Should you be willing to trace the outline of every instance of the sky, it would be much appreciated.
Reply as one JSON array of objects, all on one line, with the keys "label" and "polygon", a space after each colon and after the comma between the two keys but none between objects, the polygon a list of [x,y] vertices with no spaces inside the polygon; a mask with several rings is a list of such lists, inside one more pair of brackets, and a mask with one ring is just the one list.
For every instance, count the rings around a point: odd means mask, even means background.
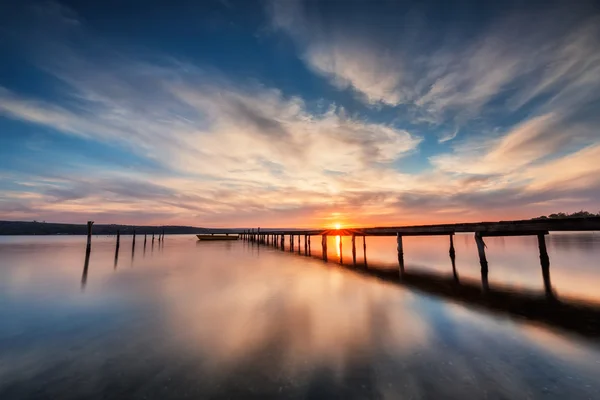
[{"label": "sky", "polygon": [[556,212],[600,211],[600,5],[591,1],[374,1],[230,0],[210,1],[106,0],[20,1],[0,0],[0,219],[82,223],[169,224],[221,227],[276,227],[373,226],[523,219]]}]

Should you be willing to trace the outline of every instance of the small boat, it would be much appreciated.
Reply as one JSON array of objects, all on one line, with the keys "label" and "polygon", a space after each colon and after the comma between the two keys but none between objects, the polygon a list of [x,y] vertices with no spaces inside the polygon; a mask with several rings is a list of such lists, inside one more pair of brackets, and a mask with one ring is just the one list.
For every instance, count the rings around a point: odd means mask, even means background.
[{"label": "small boat", "polygon": [[231,234],[198,234],[196,235],[199,241],[200,240],[212,240],[210,241],[219,240],[238,240],[239,236],[239,235],[235,234],[229,235]]}]

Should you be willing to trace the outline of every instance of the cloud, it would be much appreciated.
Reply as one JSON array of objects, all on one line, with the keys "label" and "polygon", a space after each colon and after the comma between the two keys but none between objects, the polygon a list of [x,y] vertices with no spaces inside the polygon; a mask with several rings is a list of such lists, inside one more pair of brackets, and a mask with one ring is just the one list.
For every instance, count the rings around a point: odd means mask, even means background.
[{"label": "cloud", "polygon": [[[496,10],[495,18],[485,18],[473,27],[472,10],[464,14],[457,8],[453,22],[441,24],[425,7],[413,9],[401,3],[372,7],[366,2],[357,1],[351,8],[339,3],[324,6],[320,3],[297,0],[290,2],[271,1],[267,9],[272,25],[292,38],[298,48],[300,57],[312,71],[325,77],[335,86],[341,89],[352,88],[366,104],[384,104],[390,106],[409,106],[425,119],[439,124],[451,121],[461,124],[485,114],[494,115],[500,107],[506,107],[513,111],[520,107],[541,107],[537,113],[549,112],[560,106],[572,106],[597,97],[598,77],[600,70],[600,20],[583,3],[576,7],[557,6],[542,10],[524,7],[514,12]],[[390,15],[398,16],[390,22]]]},{"label": "cloud", "polygon": [[444,143],[452,140],[456,138],[459,132],[459,129],[457,128],[453,131],[445,133],[438,138],[438,143]]}]

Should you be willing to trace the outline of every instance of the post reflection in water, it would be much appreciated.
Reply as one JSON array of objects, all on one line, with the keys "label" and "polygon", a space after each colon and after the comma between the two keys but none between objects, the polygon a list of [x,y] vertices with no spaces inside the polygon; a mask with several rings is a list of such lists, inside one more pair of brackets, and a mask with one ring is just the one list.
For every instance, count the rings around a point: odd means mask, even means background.
[{"label": "post reflection in water", "polygon": [[[7,366],[0,381],[0,398],[30,398],[42,392],[49,398],[180,398],[183,392],[194,398],[438,398],[599,398],[600,348],[597,340],[565,334],[548,324],[536,325],[482,307],[472,308],[468,300],[447,302],[442,288],[422,296],[428,278],[417,274],[437,257],[440,271],[453,279],[448,260],[448,237],[442,238],[437,256],[428,242],[406,240],[407,270],[401,286],[365,276],[365,268],[328,267],[318,260],[242,242],[199,242],[189,236],[169,237],[169,248],[155,257],[135,258],[138,268],[113,271],[107,266],[113,256],[112,240],[94,242],[94,251],[84,262],[84,276],[91,262],[95,272],[87,287],[84,303],[77,283],[81,273],[81,245],[72,238],[33,238],[29,244],[0,243],[0,316],[12,324],[0,324],[0,343],[10,341],[11,346],[3,349],[1,360]],[[531,277],[540,278],[536,252],[526,264],[512,264],[514,243],[507,240],[504,262],[493,241],[489,241],[490,281],[512,265],[517,273],[531,266]],[[371,237],[369,243],[372,274],[389,259],[390,270],[397,268],[394,242],[387,253],[378,249],[390,243]],[[472,253],[458,240],[455,241],[462,281],[479,275],[477,250]],[[550,242],[548,248],[559,272],[564,258]],[[589,258],[586,279],[592,281],[595,261]],[[65,362],[64,356],[85,362]],[[350,245],[336,251],[351,253]],[[538,243],[524,242],[527,250]],[[65,339],[56,332],[69,332]],[[33,373],[45,379],[30,379]],[[123,336],[136,338],[124,343]]]},{"label": "post reflection in water", "polygon": [[87,247],[86,251],[83,271],[81,279],[81,289],[84,290],[87,282],[88,270],[90,257],[91,249]]}]

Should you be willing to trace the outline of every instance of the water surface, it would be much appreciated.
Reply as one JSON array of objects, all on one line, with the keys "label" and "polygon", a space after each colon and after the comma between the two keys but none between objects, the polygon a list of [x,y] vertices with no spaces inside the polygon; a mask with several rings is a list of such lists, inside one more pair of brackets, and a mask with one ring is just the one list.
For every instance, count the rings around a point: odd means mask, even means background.
[{"label": "water surface", "polygon": [[[0,237],[0,395],[2,399],[39,398],[140,398],[466,398],[600,398],[600,345],[595,341],[546,326],[506,317],[366,277],[321,261],[243,242],[196,242],[192,236],[170,236],[162,243],[148,241],[146,249],[139,235],[134,252],[130,237],[123,237],[116,261],[114,238],[94,237],[88,268],[84,275],[85,237]],[[595,234],[578,235],[550,235],[548,241],[553,283],[558,294],[596,299],[598,282],[597,262],[600,247]],[[489,239],[490,282],[542,290],[536,239],[524,238]],[[425,269],[441,273],[450,273],[446,238],[407,238],[404,245],[407,269]],[[479,267],[472,237],[456,235],[457,264],[460,275],[478,277]],[[368,258],[394,267],[394,240],[367,238]],[[351,242],[342,241],[342,257],[351,260]],[[320,251],[320,240],[311,240],[314,253]],[[336,257],[335,237],[327,249]]]}]

